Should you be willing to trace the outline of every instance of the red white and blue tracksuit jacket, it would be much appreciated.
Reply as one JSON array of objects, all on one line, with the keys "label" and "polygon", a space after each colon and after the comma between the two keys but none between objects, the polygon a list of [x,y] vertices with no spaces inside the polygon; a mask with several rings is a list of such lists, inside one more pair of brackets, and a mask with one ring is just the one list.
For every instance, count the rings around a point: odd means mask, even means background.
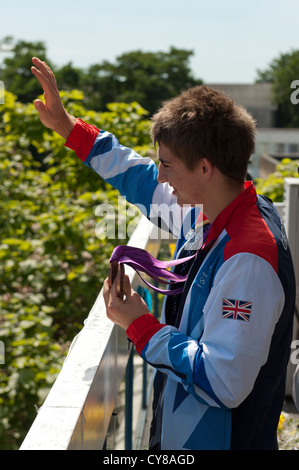
[{"label": "red white and blue tracksuit jacket", "polygon": [[[286,371],[290,351],[295,293],[294,269],[282,221],[270,200],[257,194],[252,183],[247,183],[244,191],[220,213],[211,226],[201,257],[196,258],[191,268],[180,303],[178,325],[167,325],[165,314],[169,297],[165,301],[160,323],[152,314],[141,316],[128,327],[127,334],[143,359],[155,367],[157,371],[155,382],[153,441],[152,448],[189,450],[204,449],[273,449],[277,447],[276,430],[284,398]],[[169,228],[178,238],[176,256],[184,247],[186,240],[180,233],[182,210],[179,206],[173,210],[176,201],[168,184],[157,183],[157,167],[151,159],[138,156],[133,150],[121,146],[114,135],[78,120],[66,144],[91,168],[114,187],[132,203],[139,205],[151,220],[163,219],[163,210],[172,205],[172,216],[164,214]],[[159,216],[155,212],[155,207],[159,207]]]}]

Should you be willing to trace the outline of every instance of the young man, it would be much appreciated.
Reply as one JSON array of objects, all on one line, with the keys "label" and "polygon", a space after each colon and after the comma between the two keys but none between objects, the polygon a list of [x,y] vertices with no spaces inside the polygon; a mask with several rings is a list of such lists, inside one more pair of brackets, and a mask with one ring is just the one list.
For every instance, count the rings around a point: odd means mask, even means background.
[{"label": "young man", "polygon": [[103,285],[108,318],[125,329],[140,355],[156,369],[150,449],[277,449],[276,430],[284,398],[286,369],[289,357],[295,294],[294,270],[282,222],[272,203],[266,198],[257,195],[253,183],[244,183],[249,159],[254,149],[255,124],[251,116],[221,93],[204,86],[194,88],[167,102],[153,118],[152,138],[158,144],[159,172],[151,159],[139,157],[133,150],[121,146],[115,137],[108,132],[99,130],[69,115],[61,104],[54,75],[46,64],[34,57],[32,71],[44,88],[46,103],[36,100],[35,105],[42,122],[67,140],[66,145],[74,150],[85,163],[113,185],[133,203],[142,205],[147,216],[153,220],[157,217],[154,207],[176,205],[177,211],[169,222],[169,228],[178,238],[175,256],[179,257],[188,250],[189,234],[181,233],[177,221],[186,206],[202,204],[207,227],[206,238],[195,259],[184,267],[188,277],[182,294],[166,297],[160,322],[151,315],[142,299],[131,287],[127,277],[125,284],[126,301],[117,297],[115,282],[109,290],[107,279]]}]

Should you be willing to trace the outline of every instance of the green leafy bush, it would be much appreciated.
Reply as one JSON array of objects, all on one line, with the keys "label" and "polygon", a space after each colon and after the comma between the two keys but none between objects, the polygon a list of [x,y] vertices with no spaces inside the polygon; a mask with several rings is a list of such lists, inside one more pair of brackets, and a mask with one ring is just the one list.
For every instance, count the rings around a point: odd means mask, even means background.
[{"label": "green leafy bush", "polygon": [[[110,255],[114,245],[127,242],[127,239],[98,239],[95,233],[97,219],[94,208],[103,203],[115,204],[117,216],[118,193],[89,169],[69,150],[65,147],[63,139],[44,128],[40,123],[33,104],[21,104],[11,93],[6,93],[5,104],[0,106],[0,211],[1,229],[0,252],[0,339],[5,345],[5,364],[0,365],[0,448],[5,449],[17,448],[28,430],[35,416],[35,406],[39,407],[42,403],[59,372],[70,342],[80,329],[92,306],[107,274]],[[101,128],[106,128],[115,133],[123,144],[135,147],[141,154],[149,150],[149,122],[144,117],[146,113],[138,104],[110,104],[107,112],[99,113],[85,110],[82,104],[83,95],[75,90],[61,96],[73,114]],[[137,214],[127,212],[127,223]]]},{"label": "green leafy bush", "polygon": [[274,173],[270,174],[267,179],[257,178],[256,183],[257,192],[261,194],[265,195],[270,198],[274,202],[283,202],[284,186],[284,178],[289,177],[299,177],[298,172],[298,167],[299,161],[293,160],[289,158],[285,158],[277,165]]}]

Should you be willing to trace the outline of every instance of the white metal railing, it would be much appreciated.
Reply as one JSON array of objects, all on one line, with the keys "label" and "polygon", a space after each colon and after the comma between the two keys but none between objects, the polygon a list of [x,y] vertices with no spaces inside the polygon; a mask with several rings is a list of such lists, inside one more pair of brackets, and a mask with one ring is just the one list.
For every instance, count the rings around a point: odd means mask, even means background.
[{"label": "white metal railing", "polygon": [[[290,247],[293,259],[296,279],[296,310],[294,320],[294,326],[293,337],[294,343],[299,337],[299,323],[298,319],[299,305],[299,178],[285,178],[284,185],[285,185],[284,198],[283,218]],[[292,394],[293,382],[293,378],[296,367],[296,365],[290,361],[288,368],[288,374],[286,388],[286,394],[291,397]]]},{"label": "white metal railing", "polygon": [[[116,326],[107,319],[102,293],[101,291],[86,321],[82,330],[72,343],[68,356],[60,373],[21,446],[21,450],[34,450],[103,449],[111,417],[116,405],[118,391],[126,370],[127,364],[131,357],[124,331]],[[276,205],[284,221],[294,261],[297,280],[297,309],[299,310],[299,192],[299,179],[293,178],[285,178],[285,201]],[[129,245],[146,249],[157,257],[162,241],[151,235],[156,228],[143,216],[129,242]],[[139,278],[132,269],[127,268],[125,272],[129,275],[134,288],[138,288]],[[290,364],[288,373],[287,394],[291,395],[294,365]],[[295,319],[294,338],[298,338],[298,320]]]},{"label": "white metal railing", "polygon": [[299,178],[285,178],[285,193],[284,198],[285,202],[284,215],[284,220],[287,234],[293,258],[294,265],[296,277],[297,294],[296,301],[297,307],[299,307]]}]

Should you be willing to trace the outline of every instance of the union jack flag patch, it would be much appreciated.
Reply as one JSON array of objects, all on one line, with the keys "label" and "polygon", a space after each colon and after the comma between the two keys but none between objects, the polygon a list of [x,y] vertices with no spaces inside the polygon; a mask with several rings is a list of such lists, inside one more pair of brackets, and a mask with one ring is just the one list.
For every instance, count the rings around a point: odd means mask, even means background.
[{"label": "union jack flag patch", "polygon": [[252,306],[252,302],[238,300],[228,299],[223,299],[222,304],[222,317],[225,318],[234,319],[249,322],[250,318]]}]

